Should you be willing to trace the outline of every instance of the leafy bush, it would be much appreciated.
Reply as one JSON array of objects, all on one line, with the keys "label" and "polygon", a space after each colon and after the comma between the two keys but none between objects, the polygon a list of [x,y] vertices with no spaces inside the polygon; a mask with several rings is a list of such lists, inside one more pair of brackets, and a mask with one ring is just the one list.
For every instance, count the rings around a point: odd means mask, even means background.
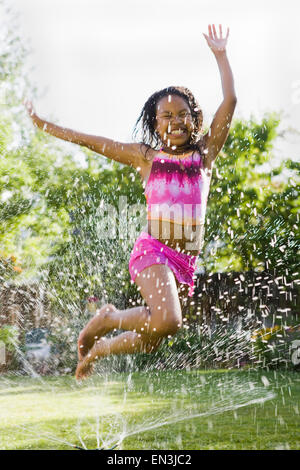
[{"label": "leafy bush", "polygon": [[253,363],[262,367],[275,368],[273,367],[283,366],[290,369],[299,368],[299,363],[297,350],[300,345],[300,327],[296,326],[292,327],[275,325],[274,327],[268,328],[263,328],[255,331],[251,338],[253,345],[252,349],[253,355]]},{"label": "leafy bush", "polygon": [[17,327],[10,325],[4,325],[4,326],[0,328],[0,342],[4,343],[5,346],[8,351],[13,352],[15,349],[15,345],[18,345],[19,341],[19,331]]},{"label": "leafy bush", "polygon": [[19,366],[19,362],[16,353],[15,355],[15,350],[19,343],[19,331],[17,327],[10,325],[5,325],[0,328],[0,346],[4,345],[5,349],[5,359],[4,357],[5,363],[0,365],[0,371],[15,369]]}]

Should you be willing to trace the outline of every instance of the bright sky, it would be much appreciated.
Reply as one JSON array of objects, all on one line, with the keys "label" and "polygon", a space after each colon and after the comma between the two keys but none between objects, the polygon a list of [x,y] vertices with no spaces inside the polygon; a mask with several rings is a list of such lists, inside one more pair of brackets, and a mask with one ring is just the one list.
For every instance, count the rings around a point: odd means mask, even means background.
[{"label": "bright sky", "polygon": [[[19,21],[25,42],[29,42],[32,50],[30,58],[32,69],[30,73],[33,82],[37,84],[40,96],[34,105],[41,117],[80,131],[103,136],[126,142],[131,141],[131,133],[144,103],[153,92],[170,85],[181,85],[189,87],[203,108],[205,125],[209,124],[222,99],[221,81],[216,61],[202,34],[207,32],[209,23],[222,24],[224,29],[230,26],[230,34],[227,50],[233,72],[238,100],[235,117],[250,118],[251,114],[258,118],[266,111],[284,111],[284,125],[300,129],[300,93],[299,26],[300,4],[294,0],[253,0],[246,2],[234,0],[92,0],[10,0],[15,11],[19,12]],[[300,140],[290,136],[289,143],[279,141],[277,147],[294,160],[300,156]]]}]

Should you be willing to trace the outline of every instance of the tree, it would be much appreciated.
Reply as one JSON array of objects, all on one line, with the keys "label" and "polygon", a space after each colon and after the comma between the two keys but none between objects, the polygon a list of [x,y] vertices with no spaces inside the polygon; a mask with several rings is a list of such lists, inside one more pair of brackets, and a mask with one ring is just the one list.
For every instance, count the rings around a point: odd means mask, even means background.
[{"label": "tree", "polygon": [[[277,272],[291,275],[296,269],[299,246],[299,235],[297,221],[297,208],[299,201],[299,179],[298,174],[299,164],[291,159],[286,159],[276,166],[273,161],[272,149],[280,120],[278,115],[272,113],[266,115],[259,124],[252,119],[248,122],[240,120],[235,121],[223,150],[217,160],[212,180],[207,212],[206,243],[202,260],[207,270],[211,272],[236,270],[236,271],[272,269],[276,267]],[[285,169],[289,170],[288,178],[282,175]]]}]

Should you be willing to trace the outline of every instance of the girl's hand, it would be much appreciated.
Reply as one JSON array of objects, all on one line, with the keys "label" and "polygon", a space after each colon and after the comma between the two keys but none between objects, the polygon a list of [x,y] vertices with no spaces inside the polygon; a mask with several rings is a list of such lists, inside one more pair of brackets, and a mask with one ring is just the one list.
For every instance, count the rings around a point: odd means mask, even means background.
[{"label": "girl's hand", "polygon": [[25,106],[30,117],[35,125],[37,125],[37,120],[39,119],[34,109],[32,104],[30,100],[25,99],[23,102],[23,103]]},{"label": "girl's hand", "polygon": [[223,51],[227,50],[226,49],[227,40],[229,35],[229,28],[227,28],[227,34],[225,38],[222,37],[222,25],[220,24],[219,26],[220,38],[217,37],[216,29],[214,24],[213,23],[212,28],[210,24],[208,27],[209,36],[203,33],[204,36],[211,50],[215,53]]}]

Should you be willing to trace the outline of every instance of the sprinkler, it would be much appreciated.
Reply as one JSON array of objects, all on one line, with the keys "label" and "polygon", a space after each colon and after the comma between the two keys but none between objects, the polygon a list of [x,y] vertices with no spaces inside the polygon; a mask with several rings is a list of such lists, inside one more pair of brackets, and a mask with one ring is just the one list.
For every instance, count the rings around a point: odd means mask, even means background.
[{"label": "sprinkler", "polygon": [[82,447],[75,445],[73,447],[78,450],[96,450],[100,451],[105,450],[112,450],[116,448],[117,446],[117,444],[116,444],[110,448],[107,449],[103,448],[90,449],[86,449]]}]

